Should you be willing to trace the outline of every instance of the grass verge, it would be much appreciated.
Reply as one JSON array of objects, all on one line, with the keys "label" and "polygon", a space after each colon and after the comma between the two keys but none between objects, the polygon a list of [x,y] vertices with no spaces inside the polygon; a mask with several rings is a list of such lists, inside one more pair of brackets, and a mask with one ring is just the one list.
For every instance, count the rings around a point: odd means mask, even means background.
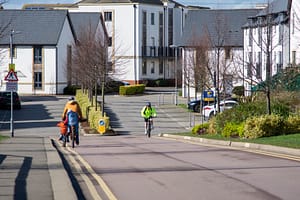
[{"label": "grass verge", "polygon": [[5,139],[10,138],[7,136],[0,135],[0,141],[4,140]]},{"label": "grass verge", "polygon": [[192,137],[197,137],[209,139],[222,140],[240,142],[244,142],[261,144],[268,145],[278,146],[290,148],[300,149],[300,133],[296,134],[284,135],[268,137],[266,137],[255,139],[249,139],[231,138],[227,138],[220,135],[196,135],[189,132],[185,133],[179,133],[175,135],[189,136]]}]

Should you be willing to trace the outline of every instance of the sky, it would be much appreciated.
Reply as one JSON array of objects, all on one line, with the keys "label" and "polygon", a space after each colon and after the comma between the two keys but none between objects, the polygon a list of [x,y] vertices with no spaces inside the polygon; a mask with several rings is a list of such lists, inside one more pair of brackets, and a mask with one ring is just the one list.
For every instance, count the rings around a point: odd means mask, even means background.
[{"label": "sky", "polygon": [[[271,0],[174,0],[184,5],[192,5],[209,7],[213,9],[221,9],[232,8],[230,9],[237,8],[251,8],[255,7],[256,4],[266,3]],[[62,3],[60,4],[69,3],[75,3],[81,1],[79,0],[5,0],[9,2],[4,4],[4,8],[7,9],[21,9],[23,5],[23,4],[38,3],[46,3],[50,4],[55,3]],[[4,0],[0,0],[0,2],[2,1]]]}]

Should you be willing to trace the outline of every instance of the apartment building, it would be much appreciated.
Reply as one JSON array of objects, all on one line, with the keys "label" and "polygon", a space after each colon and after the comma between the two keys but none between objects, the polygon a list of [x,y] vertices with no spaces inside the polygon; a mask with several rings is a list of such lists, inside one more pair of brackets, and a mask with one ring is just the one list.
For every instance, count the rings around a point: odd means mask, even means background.
[{"label": "apartment building", "polygon": [[[257,9],[221,9],[213,10],[209,9],[207,10],[197,10],[189,11],[186,20],[186,25],[184,29],[183,35],[177,46],[182,46],[182,68],[183,79],[182,94],[184,97],[201,98],[203,90],[211,90],[216,94],[216,89],[217,87],[222,94],[231,94],[233,87],[236,86],[243,85],[242,81],[243,61],[243,44],[244,42],[242,26],[246,23],[249,16],[255,15],[261,10]],[[205,72],[205,75],[200,74]],[[202,56],[204,58],[198,58]]]},{"label": "apartment building", "polygon": [[115,0],[84,0],[79,2],[74,6],[69,8],[69,12],[99,12],[103,14],[105,24],[109,38],[109,74],[115,78],[132,84],[139,83],[144,83],[150,80],[162,79],[169,80],[174,80],[175,73],[174,62],[175,53],[174,45],[175,41],[179,40],[184,27],[184,19],[187,12],[186,8],[182,5],[174,1],[168,0],[137,0],[133,1]]},{"label": "apartment building", "polygon": [[246,94],[250,95],[254,86],[270,77],[272,77],[288,67],[294,67],[299,66],[300,62],[300,2],[296,0],[273,0],[268,6],[255,16],[249,16],[248,23],[243,27],[244,31],[244,61],[245,73],[244,75]]}]

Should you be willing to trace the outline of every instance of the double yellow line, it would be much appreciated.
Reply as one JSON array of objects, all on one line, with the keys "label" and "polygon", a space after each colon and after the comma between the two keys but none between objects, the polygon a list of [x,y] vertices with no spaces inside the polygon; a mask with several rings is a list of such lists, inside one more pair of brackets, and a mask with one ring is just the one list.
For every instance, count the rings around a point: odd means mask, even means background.
[{"label": "double yellow line", "polygon": [[91,195],[92,195],[93,199],[98,200],[102,200],[102,199],[99,195],[94,185],[90,179],[83,171],[80,165],[77,161],[78,159],[82,165],[85,167],[88,172],[97,182],[108,198],[108,199],[113,200],[118,200],[104,181],[92,168],[78,153],[71,148],[72,147],[67,146],[66,149],[74,155],[70,155],[69,158],[76,170],[80,175],[87,185]]}]

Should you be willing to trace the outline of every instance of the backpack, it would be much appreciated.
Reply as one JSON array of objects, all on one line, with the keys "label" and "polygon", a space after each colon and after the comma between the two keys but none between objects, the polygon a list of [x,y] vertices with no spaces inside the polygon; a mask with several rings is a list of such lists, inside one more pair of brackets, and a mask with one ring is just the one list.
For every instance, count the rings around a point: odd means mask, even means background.
[{"label": "backpack", "polygon": [[77,113],[73,111],[68,111],[67,116],[68,121],[68,125],[74,125],[78,124],[79,120],[79,117]]}]

